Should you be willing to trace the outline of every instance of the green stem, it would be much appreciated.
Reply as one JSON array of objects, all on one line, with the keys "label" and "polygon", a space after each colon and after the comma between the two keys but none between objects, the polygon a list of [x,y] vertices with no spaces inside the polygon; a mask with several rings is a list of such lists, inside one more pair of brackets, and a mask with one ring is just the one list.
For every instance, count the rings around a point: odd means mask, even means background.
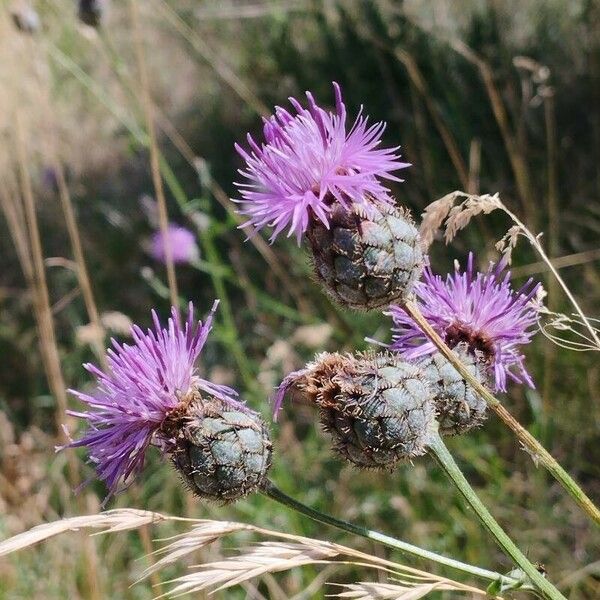
[{"label": "green stem", "polygon": [[490,407],[514,433],[536,462],[541,463],[570,495],[585,513],[593,520],[596,525],[600,525],[600,511],[575,481],[541,444],[538,440],[517,421],[494,395],[489,392],[468,370],[422,315],[417,305],[413,302],[407,302],[403,308],[432,342],[440,352],[455,368],[460,374],[486,402]]},{"label": "green stem", "polygon": [[425,559],[492,582],[499,583],[503,589],[525,589],[518,580],[501,574],[465,563],[421,548],[370,529],[341,520],[307,506],[289,496],[274,485],[271,481],[267,481],[261,490],[267,497],[316,521],[385,545],[392,548],[419,558]]},{"label": "green stem", "polygon": [[[220,309],[224,337],[231,351],[239,369],[242,378],[246,387],[252,390],[256,390],[256,379],[251,368],[247,357],[242,346],[233,315],[233,312],[225,282],[225,275],[220,267],[224,266],[221,260],[214,240],[211,231],[207,230],[198,235],[204,254],[208,262],[218,268],[208,273],[210,277],[217,296],[221,300]],[[180,209],[184,214],[188,214],[190,202],[182,186],[167,161],[161,155],[160,160],[160,170],[170,191],[175,199]]]},{"label": "green stem", "polygon": [[474,511],[484,526],[507,555],[511,557],[514,562],[529,578],[545,597],[551,600],[566,600],[564,596],[547,580],[519,549],[496,521],[479,498],[464,476],[448,450],[439,434],[436,431],[429,445],[430,452],[434,457]]}]

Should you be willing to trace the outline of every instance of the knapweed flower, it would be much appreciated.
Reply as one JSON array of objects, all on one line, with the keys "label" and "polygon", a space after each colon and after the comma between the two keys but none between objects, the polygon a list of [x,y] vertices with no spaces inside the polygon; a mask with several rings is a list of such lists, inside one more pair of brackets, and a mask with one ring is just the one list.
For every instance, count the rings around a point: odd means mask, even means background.
[{"label": "knapweed flower", "polygon": [[196,261],[199,257],[199,251],[194,233],[187,229],[181,226],[173,224],[169,224],[165,236],[161,230],[157,230],[153,235],[151,239],[150,253],[155,260],[166,263],[166,248],[169,246],[174,264],[189,263]]},{"label": "knapweed flower", "polygon": [[85,367],[96,379],[96,389],[90,393],[72,390],[72,394],[88,406],[87,412],[69,411],[71,415],[86,421],[88,426],[82,437],[68,444],[67,448],[86,447],[99,479],[106,483],[110,495],[127,487],[143,467],[147,449],[151,444],[170,455],[188,483],[199,495],[229,500],[248,493],[262,481],[270,462],[270,444],[267,430],[261,418],[239,401],[237,392],[226,386],[214,384],[198,376],[197,362],[210,331],[213,315],[219,302],[215,302],[212,310],[205,322],[195,321],[193,304],[189,305],[187,319],[183,322],[174,308],[166,327],[162,326],[156,313],[152,311],[153,327],[145,332],[137,326],[132,327],[133,344],[120,344],[113,340],[113,347],[107,351],[108,370],[104,371],[89,363]]},{"label": "knapweed flower", "polygon": [[[495,265],[491,262],[487,272],[475,272],[473,254],[469,253],[466,271],[462,272],[457,262],[454,274],[448,274],[445,279],[426,268],[422,279],[415,287],[416,301],[423,315],[451,348],[464,342],[470,352],[490,367],[496,390],[506,391],[507,378],[534,387],[534,382],[524,366],[525,358],[520,348],[531,341],[537,319],[537,310],[533,301],[539,286],[529,279],[518,291],[513,289],[510,279],[510,271],[506,271],[507,263],[504,259]],[[415,359],[436,353],[436,348],[424,335],[420,329],[400,306],[391,306],[389,313],[394,320],[392,349],[399,352],[405,359]]]},{"label": "knapweed flower", "polygon": [[389,468],[399,461],[410,459],[423,454],[429,442],[435,417],[435,410],[428,385],[422,372],[419,368],[390,353],[360,356],[323,353],[302,370],[291,373],[284,379],[275,396],[275,414],[280,408],[286,393],[294,389],[308,402],[318,407],[321,425],[332,437],[334,452],[360,468]]},{"label": "knapweed flower", "polygon": [[241,195],[239,212],[248,217],[247,223],[256,231],[266,227],[272,228],[271,242],[286,229],[300,241],[306,233],[313,252],[316,273],[334,299],[347,306],[360,309],[372,309],[400,299],[410,289],[420,273],[422,258],[417,232],[408,213],[397,206],[384,182],[400,180],[393,173],[410,165],[402,162],[396,148],[380,148],[385,123],[371,124],[361,111],[349,129],[346,124],[347,115],[340,88],[334,83],[336,111],[327,111],[317,105],[311,93],[306,92],[308,107],[304,108],[296,99],[289,98],[296,114],[276,106],[275,114],[264,122],[264,142],[259,144],[248,134],[249,151],[236,144],[236,149],[245,161],[247,167],[239,171],[245,181],[237,184]]}]

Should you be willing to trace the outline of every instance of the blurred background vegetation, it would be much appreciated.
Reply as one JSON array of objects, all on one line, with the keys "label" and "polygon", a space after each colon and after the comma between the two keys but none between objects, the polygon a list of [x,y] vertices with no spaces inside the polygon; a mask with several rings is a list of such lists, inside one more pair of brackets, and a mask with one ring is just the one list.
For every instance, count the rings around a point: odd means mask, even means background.
[{"label": "blurred background vegetation", "polygon": [[[588,316],[598,315],[600,302],[600,5],[593,0],[462,0],[458,1],[330,0],[137,0],[137,21],[130,0],[112,3],[98,30],[80,23],[73,0],[37,1],[40,29],[32,34],[17,30],[14,14],[29,5],[2,0],[0,18],[0,444],[0,539],[61,516],[96,512],[106,490],[96,482],[75,498],[73,484],[93,475],[82,454],[54,453],[66,407],[78,404],[62,394],[62,386],[82,388],[90,382],[80,363],[101,360],[98,350],[110,336],[125,340],[128,321],[148,326],[152,306],[165,316],[170,306],[165,268],[148,251],[155,220],[145,109],[153,110],[170,221],[196,231],[200,258],[176,268],[180,296],[205,314],[216,296],[222,299],[215,332],[201,360],[204,373],[215,381],[237,386],[251,405],[269,416],[268,396],[285,373],[304,364],[316,351],[365,349],[365,335],[389,341],[389,319],[381,314],[355,315],[333,306],[313,281],[305,252],[289,240],[245,242],[230,199],[241,163],[232,146],[260,128],[261,115],[310,89],[324,106],[332,104],[332,79],[341,83],[351,115],[362,105],[373,120],[387,120],[386,144],[398,145],[412,166],[393,193],[418,216],[428,203],[457,188],[475,193],[497,193],[541,238],[552,257],[562,257],[563,275]],[[356,471],[333,458],[310,407],[288,403],[274,433],[277,454],[271,477],[287,492],[313,506],[439,552],[502,571],[511,566],[465,508],[436,465],[426,457],[389,474]],[[540,561],[569,598],[600,598],[599,537],[561,488],[533,463],[503,426],[492,417],[482,430],[449,441],[452,451],[493,512],[534,561]],[[537,391],[513,386],[505,400],[511,411],[534,432],[595,500],[600,501],[599,369],[596,355],[562,350],[540,336],[527,352]],[[135,533],[89,538],[74,533],[0,561],[0,599],[116,598],[148,599],[159,592],[147,582],[131,586],[146,565],[152,539],[180,531],[172,524]],[[258,496],[228,507],[209,506],[192,498],[156,452],[150,452],[147,469],[136,485],[110,503],[189,516],[246,521],[284,531],[335,540],[385,556],[395,554],[320,527]],[[294,570],[221,595],[230,598],[319,599],[329,592],[324,581],[349,582],[372,575],[340,568]],[[475,219],[449,248],[440,241],[432,246],[432,265],[442,273],[473,248],[482,266],[495,257],[494,244],[511,225],[504,215]],[[532,275],[546,282],[551,308],[571,310],[531,249],[523,241],[513,255],[516,278]],[[228,549],[215,547],[161,574],[162,581]],[[88,289],[72,246],[78,232],[91,280]],[[37,215],[42,248],[29,235]],[[45,301],[40,271],[46,275],[48,297]],[[69,229],[69,209],[73,208],[77,223]],[[146,67],[148,86],[140,70],[140,55]]]}]

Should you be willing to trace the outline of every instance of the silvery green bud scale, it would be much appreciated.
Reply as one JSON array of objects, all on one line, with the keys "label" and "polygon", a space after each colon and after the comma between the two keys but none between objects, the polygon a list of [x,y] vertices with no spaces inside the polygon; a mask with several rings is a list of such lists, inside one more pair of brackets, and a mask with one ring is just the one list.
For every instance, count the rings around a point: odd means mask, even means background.
[{"label": "silvery green bud scale", "polygon": [[[421,359],[416,363],[422,370],[430,385],[437,413],[440,433],[444,435],[452,435],[464,433],[471,429],[482,425],[486,417],[486,402],[462,377],[450,362],[441,353],[437,352]],[[453,350],[475,378],[484,385],[488,384],[489,367],[478,357],[470,353],[466,344],[458,344]]]},{"label": "silvery green bud scale", "polygon": [[231,502],[257,490],[264,482],[271,463],[272,446],[266,424],[258,414],[248,410],[243,411],[218,399],[211,398],[194,401],[187,410],[176,433],[175,448],[172,452],[173,463],[193,492],[202,498],[224,502]]},{"label": "silvery green bud scale", "polygon": [[367,209],[357,204],[348,209],[336,202],[330,208],[328,228],[318,219],[312,218],[306,234],[312,251],[315,273],[331,297],[342,305],[355,309],[368,310],[386,306],[393,302],[402,303],[411,292],[421,273],[424,261],[417,230],[408,212],[404,209],[388,203],[374,201]]},{"label": "silvery green bud scale", "polygon": [[415,366],[403,361],[398,357],[387,353],[374,355],[354,356],[324,353],[303,370],[290,375],[283,383],[278,395],[281,399],[286,390],[294,387],[310,402],[319,407],[321,425],[332,435],[334,449],[339,455],[358,466],[366,468],[382,468],[391,467],[399,461],[419,456],[425,452],[435,418],[435,411],[428,385],[421,371]]}]

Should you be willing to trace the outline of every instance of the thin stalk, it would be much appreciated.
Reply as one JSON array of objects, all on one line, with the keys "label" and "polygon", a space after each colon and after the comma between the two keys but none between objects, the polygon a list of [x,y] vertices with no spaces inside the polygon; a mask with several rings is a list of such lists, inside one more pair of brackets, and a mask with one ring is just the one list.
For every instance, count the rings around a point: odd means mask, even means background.
[{"label": "thin stalk", "polygon": [[[241,376],[246,386],[251,390],[256,390],[256,379],[253,373],[241,343],[224,277],[218,268],[209,273],[214,288],[217,296],[221,301],[220,308],[224,337],[231,350],[240,371]],[[179,181],[164,157],[160,156],[160,166],[167,185],[182,212],[187,215],[189,209],[189,200]],[[202,251],[209,263],[218,267],[223,267],[216,244],[210,231],[205,231],[199,237]]]},{"label": "thin stalk", "polygon": [[499,582],[503,586],[512,587],[519,586],[520,581],[496,572],[471,565],[421,548],[381,533],[337,518],[309,507],[284,493],[272,481],[268,481],[261,490],[263,494],[275,501],[308,517],[313,520],[362,537],[419,558],[428,560],[492,582]]},{"label": "thin stalk", "polygon": [[527,558],[514,543],[493,517],[465,478],[440,436],[436,431],[429,444],[429,452],[434,457],[474,511],[484,526],[503,550],[526,575],[545,597],[551,600],[567,600],[554,585],[547,580]]},{"label": "thin stalk", "polygon": [[409,301],[404,305],[404,309],[441,353],[455,368],[460,374],[486,402],[490,407],[513,432],[531,455],[536,463],[541,463],[570,495],[585,513],[593,520],[596,525],[600,525],[600,511],[575,481],[540,443],[536,438],[532,435],[515,419],[495,396],[480,383],[467,369],[456,355],[446,344],[423,316],[415,302]]},{"label": "thin stalk", "polygon": [[[47,141],[51,163],[56,174],[58,193],[74,260],[77,266],[76,273],[89,321],[92,325],[95,333],[91,345],[102,367],[106,369],[107,365],[104,344],[104,329],[101,323],[85,258],[79,230],[71,196],[67,183],[63,164],[60,158],[56,142],[58,137],[56,124],[54,120],[57,111],[53,111],[51,86],[38,67],[36,74],[45,112],[45,118],[50,126],[50,133]],[[36,57],[32,45],[32,58]],[[44,54],[45,63],[49,58]]]},{"label": "thin stalk", "polygon": [[569,289],[552,262],[544,250],[538,239],[529,231],[518,217],[504,206],[501,208],[520,228],[542,259],[556,279],[567,297],[586,326],[596,346],[600,349],[600,338]]},{"label": "thin stalk", "polygon": [[[19,176],[24,209],[23,215],[25,228],[27,231],[33,279],[32,293],[35,305],[34,310],[38,328],[42,358],[45,368],[50,389],[57,402],[55,414],[56,425],[58,432],[62,432],[62,426],[67,420],[67,399],[66,390],[55,333],[45,269],[41,238],[29,170],[21,115],[18,111],[15,115],[15,135]],[[98,561],[95,547],[92,541],[86,537],[84,543],[85,581],[89,583],[86,596],[92,600],[98,600],[102,597],[101,584],[98,574]],[[75,456],[72,452],[67,461],[69,482],[74,488],[79,482],[79,472]],[[81,507],[83,499],[76,501]]]},{"label": "thin stalk", "polygon": [[168,282],[172,306],[179,310],[178,303],[178,293],[173,256],[173,252],[168,235],[168,216],[162,178],[160,171],[160,163],[154,119],[153,106],[150,94],[148,73],[142,39],[141,38],[137,0],[130,0],[131,18],[134,34],[134,39],[138,65],[142,95],[142,101],[149,141],[152,177],[157,201],[159,216],[159,225],[163,241]]}]

